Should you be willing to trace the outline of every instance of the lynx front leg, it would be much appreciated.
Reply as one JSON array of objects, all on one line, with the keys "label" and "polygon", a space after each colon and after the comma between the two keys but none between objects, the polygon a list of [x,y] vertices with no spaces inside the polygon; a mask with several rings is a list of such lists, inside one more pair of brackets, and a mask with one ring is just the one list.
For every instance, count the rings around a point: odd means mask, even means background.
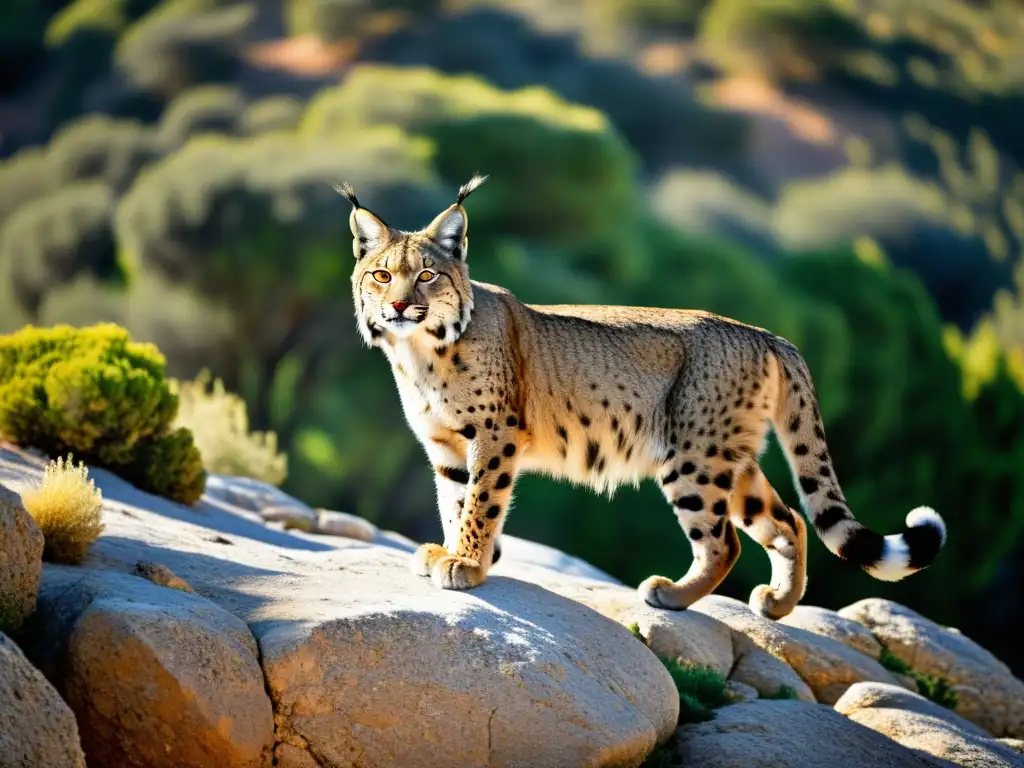
[{"label": "lynx front leg", "polygon": [[[465,453],[461,452],[447,439],[439,437],[431,439],[427,449],[428,455],[433,464],[437,494],[438,509],[444,534],[444,547],[432,545],[441,555],[457,546],[460,519],[465,501],[469,476]],[[414,570],[418,575],[426,576],[431,573],[426,557],[416,557],[413,564]]]},{"label": "lynx front leg", "polygon": [[515,430],[500,428],[491,433],[484,433],[472,441],[469,452],[469,482],[455,540],[444,548],[425,544],[416,555],[429,572],[437,585],[446,589],[467,589],[482,584],[491,565],[497,536],[500,532],[510,498],[517,465],[519,446]]}]

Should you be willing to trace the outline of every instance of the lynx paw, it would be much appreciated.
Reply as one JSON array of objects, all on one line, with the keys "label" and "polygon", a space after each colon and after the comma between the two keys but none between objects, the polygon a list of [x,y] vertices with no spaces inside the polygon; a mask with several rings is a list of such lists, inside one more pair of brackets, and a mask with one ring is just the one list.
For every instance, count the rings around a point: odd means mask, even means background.
[{"label": "lynx paw", "polygon": [[689,603],[686,599],[684,592],[678,585],[666,577],[658,576],[651,576],[643,581],[638,588],[638,593],[645,602],[653,607],[671,610],[682,610],[688,607]]},{"label": "lynx paw", "polygon": [[469,589],[477,586],[485,580],[485,571],[476,560],[446,553],[444,556],[434,562],[431,569],[431,576],[434,584],[444,589],[460,590]]},{"label": "lynx paw", "polygon": [[449,552],[445,548],[435,544],[428,543],[420,546],[414,554],[412,562],[412,568],[415,573],[420,576],[429,576],[433,565],[443,557],[449,556]]},{"label": "lynx paw", "polygon": [[779,604],[776,598],[774,590],[768,585],[763,584],[756,587],[752,592],[749,601],[749,606],[753,612],[769,619],[776,620],[782,618],[792,611]]}]

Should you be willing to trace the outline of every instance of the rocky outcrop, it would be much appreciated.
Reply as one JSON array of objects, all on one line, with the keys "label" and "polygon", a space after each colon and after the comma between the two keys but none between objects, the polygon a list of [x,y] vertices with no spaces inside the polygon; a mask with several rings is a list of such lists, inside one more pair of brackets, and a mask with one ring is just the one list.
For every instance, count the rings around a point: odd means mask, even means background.
[{"label": "rocky outcrop", "polygon": [[90,766],[156,768],[190,765],[226,768],[259,768],[269,756],[273,737],[273,716],[259,664],[256,643],[243,621],[199,596],[153,584],[140,577],[107,571],[47,565],[41,586],[38,610],[30,625],[25,647],[34,661],[53,680],[75,713]]},{"label": "rocky outcrop", "polygon": [[956,712],[995,736],[1024,737],[1024,683],[1015,677],[1008,667],[979,645],[955,630],[941,626],[911,610],[888,600],[868,599],[853,604],[839,611],[841,616],[858,622],[868,629],[896,655],[918,672],[944,677],[951,682],[958,699]]},{"label": "rocky outcrop", "polygon": [[692,768],[791,768],[795,766],[827,766],[834,768],[935,768],[952,764],[900,746],[886,737],[848,719],[825,706],[795,701],[759,701],[725,707],[716,711],[716,717],[709,722],[679,727],[672,764]]},{"label": "rocky outcrop", "polygon": [[710,616],[728,625],[768,653],[789,665],[810,688],[818,702],[832,705],[854,683],[867,681],[882,682],[899,685],[899,681],[875,660],[840,641],[804,629],[775,622],[753,613],[745,603],[727,597],[712,595],[696,602],[690,610]]},{"label": "rocky outcrop", "polygon": [[[639,766],[654,747],[673,764],[690,766],[805,765],[865,766],[976,765],[978,756],[1005,761],[1014,745],[1002,743],[907,691],[876,660],[886,636],[862,615],[799,607],[784,623],[766,620],[735,599],[710,596],[683,612],[657,610],[643,603],[632,589],[566,552],[504,535],[503,556],[484,585],[468,592],[442,591],[410,572],[409,557],[417,543],[348,515],[317,510],[315,527],[265,521],[267,510],[309,509],[268,486],[230,479],[190,509],[141,493],[109,473],[91,471],[105,499],[104,530],[81,567],[44,566],[37,611],[25,626],[23,648],[72,706],[90,767],[194,765],[311,768],[366,766]],[[710,667],[727,679],[726,702],[709,722],[677,728],[681,696],[658,656]],[[34,482],[27,464],[14,484]],[[334,514],[334,536],[317,530]],[[642,643],[626,628],[635,623]],[[788,695],[799,701],[765,701]]]},{"label": "rocky outcrop", "polygon": [[24,620],[35,609],[37,592],[41,573],[44,538],[38,526],[22,505],[20,496],[0,483],[0,631],[14,631],[20,628]]},{"label": "rocky outcrop", "polygon": [[0,633],[0,729],[0,765],[8,768],[85,768],[85,758],[79,742],[78,729],[72,711],[40,672],[30,664],[21,651],[6,634]]},{"label": "rocky outcrop", "polygon": [[850,687],[835,705],[836,711],[865,726],[880,733],[909,748],[939,757],[966,768],[1011,768],[1024,763],[1016,752],[967,720],[919,695],[897,687],[875,683],[860,683]]}]

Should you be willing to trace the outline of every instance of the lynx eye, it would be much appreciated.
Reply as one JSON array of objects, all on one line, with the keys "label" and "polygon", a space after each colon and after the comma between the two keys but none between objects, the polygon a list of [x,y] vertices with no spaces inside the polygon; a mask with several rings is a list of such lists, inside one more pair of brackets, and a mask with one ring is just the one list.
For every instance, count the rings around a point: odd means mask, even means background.
[{"label": "lynx eye", "polygon": [[375,280],[381,283],[389,283],[392,278],[391,274],[385,270],[375,270],[372,274]]},{"label": "lynx eye", "polygon": [[428,270],[423,270],[418,276],[418,281],[424,283],[428,283],[434,280],[437,276],[437,274]]}]

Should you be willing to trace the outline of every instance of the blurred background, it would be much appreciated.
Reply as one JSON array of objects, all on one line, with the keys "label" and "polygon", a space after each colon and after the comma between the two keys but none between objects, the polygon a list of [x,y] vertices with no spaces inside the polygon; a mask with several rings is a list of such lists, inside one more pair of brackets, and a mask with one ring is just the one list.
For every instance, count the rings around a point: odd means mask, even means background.
[{"label": "blurred background", "polygon": [[[456,188],[478,170],[491,178],[471,202],[471,274],[535,303],[608,303],[707,309],[768,328],[800,346],[814,374],[839,479],[857,516],[883,533],[897,532],[911,507],[932,504],[948,521],[950,541],[932,569],[897,584],[879,583],[841,563],[812,539],[806,602],[835,607],[875,594],[898,600],[977,639],[1024,675],[1024,648],[1010,629],[1024,621],[1024,15],[1017,0],[6,0],[0,6],[0,333],[27,324],[118,322],[164,351],[171,375],[190,380],[206,369],[243,398],[252,429],[273,431],[289,465],[266,473],[307,503],[353,512],[422,541],[440,539],[429,463],[407,430],[384,356],[359,345],[351,308],[349,206],[331,187],[350,180],[363,202],[398,228],[418,229],[452,201]],[[690,548],[656,487],[622,490],[611,500],[543,478],[521,478],[507,531],[577,554],[632,585],[653,572],[679,577],[689,565]],[[744,555],[720,592],[743,598],[770,573],[763,550],[744,538]],[[790,503],[795,503],[789,473],[774,445],[764,461],[770,477]]]}]

